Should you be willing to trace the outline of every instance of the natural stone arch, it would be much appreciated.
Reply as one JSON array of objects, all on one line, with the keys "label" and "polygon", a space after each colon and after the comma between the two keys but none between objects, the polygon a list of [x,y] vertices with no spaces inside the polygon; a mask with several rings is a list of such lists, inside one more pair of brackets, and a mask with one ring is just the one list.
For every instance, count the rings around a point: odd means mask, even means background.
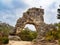
[{"label": "natural stone arch", "polygon": [[44,13],[44,9],[38,8],[32,8],[28,9],[24,14],[23,12],[23,17],[22,17],[18,19],[16,24],[15,29],[16,34],[20,33],[23,28],[24,28],[26,24],[33,24],[35,27],[38,34],[37,38],[35,39],[36,41],[35,45],[37,45],[41,44],[41,41],[44,40],[44,37],[46,34],[50,29],[51,28],[55,28],[55,26],[47,24],[44,23],[44,18],[43,17]]},{"label": "natural stone arch", "polygon": [[44,23],[44,18],[43,17],[44,13],[44,9],[38,8],[31,8],[29,9],[28,10],[28,11],[24,13],[23,12],[23,17],[18,19],[17,22],[15,29],[16,27],[16,34],[20,33],[23,28],[24,28],[26,24],[33,24],[35,26],[37,33],[40,27],[40,24]]},{"label": "natural stone arch", "polygon": [[37,38],[42,38],[45,34],[50,28],[54,28],[54,26],[50,25],[44,23],[44,17],[43,19],[44,13],[44,9],[38,8],[34,8],[36,7],[32,8],[31,8],[27,10],[27,11],[23,13],[23,17],[19,18],[17,21],[15,28],[16,34],[20,33],[21,31],[22,29],[23,31],[23,27],[24,28],[26,24],[30,24],[34,25],[38,34]]}]

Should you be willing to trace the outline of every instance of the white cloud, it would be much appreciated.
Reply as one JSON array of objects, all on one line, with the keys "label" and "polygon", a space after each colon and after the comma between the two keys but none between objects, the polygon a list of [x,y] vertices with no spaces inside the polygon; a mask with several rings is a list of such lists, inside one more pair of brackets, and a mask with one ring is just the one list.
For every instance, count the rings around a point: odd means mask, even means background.
[{"label": "white cloud", "polygon": [[57,0],[23,0],[23,2],[24,2],[30,6],[32,7],[36,6],[37,7],[42,6],[47,8],[47,6],[48,6]]},{"label": "white cloud", "polygon": [[[54,23],[54,22],[59,22],[59,20],[57,20],[57,9],[59,4],[60,4],[60,0],[23,0],[23,2],[29,5],[29,7],[26,8],[31,8],[31,7],[39,7],[42,6],[42,8],[44,8],[45,11],[45,14],[44,13],[45,21],[46,23]],[[52,9],[48,7],[52,7]],[[54,5],[56,6],[54,7]],[[53,6],[52,6],[53,5]],[[48,12],[49,12],[49,13]],[[52,19],[52,20],[51,20]]]},{"label": "white cloud", "polygon": [[[5,14],[6,16],[4,17],[4,19],[10,16],[9,15],[10,15],[11,18],[11,15],[13,15],[13,18],[17,18],[15,20],[17,20],[19,17],[22,17],[24,11],[26,11],[28,8],[31,8],[31,7],[39,7],[42,6],[42,8],[44,8],[45,9],[45,15],[44,16],[45,16],[45,22],[49,23],[53,21],[53,22],[58,22],[59,20],[56,19],[56,14],[57,14],[56,10],[58,8],[58,6],[60,4],[60,0],[21,0],[21,1],[20,0],[18,0],[19,1],[21,2],[22,1],[23,2],[28,5],[28,7],[24,9],[22,9],[20,8],[21,6],[19,8],[15,8],[15,9],[13,8],[14,7],[14,5],[12,5],[12,2],[13,0],[0,0],[2,3],[6,5],[6,7],[8,7],[12,9],[12,11],[14,14]],[[55,3],[56,7],[50,6],[53,5],[54,2],[56,2],[56,4]],[[49,7],[53,7],[51,10]],[[55,18],[51,21],[51,18]],[[9,25],[11,22],[9,21]],[[48,13],[48,12],[50,12]],[[55,14],[53,15],[53,14]],[[16,23],[16,21],[15,22]],[[17,1],[17,0],[16,1]],[[8,16],[7,16],[8,15]],[[54,20],[54,21],[53,20]],[[50,22],[49,22],[50,21]]]}]

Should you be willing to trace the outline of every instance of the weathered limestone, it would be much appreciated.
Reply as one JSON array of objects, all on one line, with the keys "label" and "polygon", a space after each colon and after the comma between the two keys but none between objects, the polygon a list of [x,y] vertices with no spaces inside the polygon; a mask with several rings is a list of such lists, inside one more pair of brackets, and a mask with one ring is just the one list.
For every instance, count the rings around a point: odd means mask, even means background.
[{"label": "weathered limestone", "polygon": [[[49,25],[44,23],[44,17],[43,19],[44,13],[44,9],[38,8],[31,8],[26,11],[28,12],[23,13],[23,17],[18,19],[15,27],[16,34],[18,34],[22,31],[20,30],[24,30],[22,29],[24,28],[26,24],[30,24],[34,25],[38,34],[37,38],[34,40],[36,40],[36,44],[34,45],[39,45],[41,42],[42,41],[44,40],[44,37],[49,30],[55,27],[51,25]],[[42,43],[42,45],[43,45],[43,44]]]},{"label": "weathered limestone", "polygon": [[31,8],[29,9],[28,10],[28,11],[24,13],[23,12],[23,17],[18,19],[17,22],[15,29],[16,27],[16,34],[20,33],[20,31],[24,28],[26,24],[33,24],[36,28],[37,33],[39,29],[41,24],[44,23],[43,14],[44,16],[44,9],[36,8]]},{"label": "weathered limestone", "polygon": [[[32,44],[37,45],[49,45],[47,44],[51,45],[54,44],[55,45],[58,43],[56,41],[54,42],[52,44],[48,44],[51,42],[47,42],[45,39],[45,37],[47,33],[48,32],[54,28],[55,30],[55,27],[54,26],[50,24],[50,25],[44,23],[42,24],[41,24],[39,28],[37,29],[39,29],[37,33],[38,33],[38,35],[36,39],[33,41],[37,41]],[[56,42],[56,44],[54,43]]]}]

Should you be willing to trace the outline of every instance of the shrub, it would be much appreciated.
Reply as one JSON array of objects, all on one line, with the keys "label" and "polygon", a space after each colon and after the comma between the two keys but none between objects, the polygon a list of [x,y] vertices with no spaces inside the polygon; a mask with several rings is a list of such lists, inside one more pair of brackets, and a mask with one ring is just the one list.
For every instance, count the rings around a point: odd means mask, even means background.
[{"label": "shrub", "polygon": [[0,37],[0,44],[2,44],[2,37]]},{"label": "shrub", "polygon": [[9,41],[8,37],[3,37],[2,40],[3,45],[4,44],[8,44],[9,42]]},{"label": "shrub", "polygon": [[60,23],[56,23],[58,24],[54,24],[56,29],[53,28],[53,29],[48,32],[47,31],[46,37],[45,35],[46,40],[58,40],[60,45]]},{"label": "shrub", "polygon": [[37,37],[37,32],[35,31],[31,31],[30,29],[27,29],[23,30],[17,35],[20,36],[21,40],[26,41],[31,41]]},{"label": "shrub", "polygon": [[47,41],[56,40],[56,35],[57,37],[56,33],[57,35],[57,31],[53,30],[51,31],[50,29],[49,33],[48,31],[45,37],[45,38]]}]

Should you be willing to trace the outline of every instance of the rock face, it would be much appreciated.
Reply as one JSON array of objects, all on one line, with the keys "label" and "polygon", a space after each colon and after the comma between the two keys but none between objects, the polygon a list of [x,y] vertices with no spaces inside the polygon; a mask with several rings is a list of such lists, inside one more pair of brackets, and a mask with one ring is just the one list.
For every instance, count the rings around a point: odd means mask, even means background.
[{"label": "rock face", "polygon": [[8,39],[9,37],[9,40],[20,41],[21,41],[20,37],[18,36],[13,36],[9,35]]},{"label": "rock face", "polygon": [[38,8],[31,8],[29,9],[25,12],[23,13],[23,17],[18,19],[15,27],[16,33],[16,34],[20,33],[23,28],[24,28],[26,24],[30,24],[34,25],[38,34],[37,39],[36,37],[36,42],[39,42],[35,44],[38,45],[39,45],[42,40],[44,40],[44,36],[46,35],[46,32],[48,32],[50,28],[54,28],[54,26],[50,25],[44,23],[44,17],[43,19],[44,13],[44,9]]},{"label": "rock face", "polygon": [[[45,37],[47,33],[48,32],[54,28],[55,30],[55,26],[54,26],[50,24],[50,25],[44,23],[42,24],[41,24],[37,33],[38,33],[38,35],[36,39],[34,40],[37,41],[32,44],[34,45],[57,45],[58,44],[55,40],[55,42],[51,43],[46,41],[45,38]],[[54,43],[56,42],[56,44]],[[52,41],[53,41],[53,40],[52,39]]]},{"label": "rock face", "polygon": [[15,29],[16,27],[16,32],[17,34],[21,32],[20,31],[24,28],[26,24],[31,24],[35,26],[37,33],[39,29],[41,24],[44,23],[43,14],[44,16],[44,9],[36,8],[31,8],[29,9],[28,10],[28,11],[24,13],[23,12],[23,17],[18,19],[17,22],[16,26]]}]

